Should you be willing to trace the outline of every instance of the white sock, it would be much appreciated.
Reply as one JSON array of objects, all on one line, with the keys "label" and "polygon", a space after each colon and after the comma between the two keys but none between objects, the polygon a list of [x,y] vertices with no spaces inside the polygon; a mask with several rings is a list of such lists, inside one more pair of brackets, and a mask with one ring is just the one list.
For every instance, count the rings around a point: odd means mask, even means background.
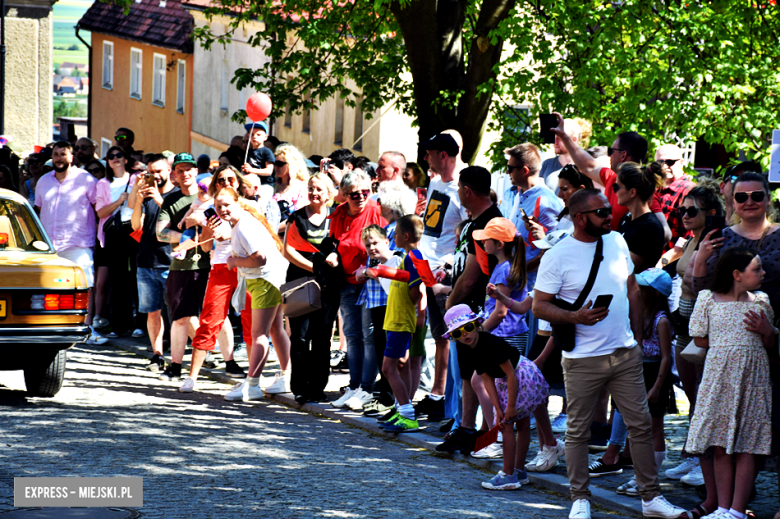
[{"label": "white sock", "polygon": [[735,509],[732,509],[728,510],[728,513],[738,519],[746,519],[747,515],[734,510]]},{"label": "white sock", "polygon": [[415,414],[414,409],[411,403],[407,403],[409,404],[402,405],[398,407],[398,411],[401,416],[407,419],[411,420],[415,420]]},{"label": "white sock", "polygon": [[260,378],[258,377],[247,377],[246,381],[249,386],[258,386],[259,384]]},{"label": "white sock", "polygon": [[724,513],[728,513],[729,511],[728,509],[719,506],[718,509],[719,512]]},{"label": "white sock", "polygon": [[657,470],[660,471],[661,466],[665,458],[666,452],[664,451],[655,451],[654,453],[656,465]]},{"label": "white sock", "polygon": [[444,395],[436,395],[432,393],[428,393],[430,394],[428,395],[431,400],[438,401],[443,399],[444,397]]}]

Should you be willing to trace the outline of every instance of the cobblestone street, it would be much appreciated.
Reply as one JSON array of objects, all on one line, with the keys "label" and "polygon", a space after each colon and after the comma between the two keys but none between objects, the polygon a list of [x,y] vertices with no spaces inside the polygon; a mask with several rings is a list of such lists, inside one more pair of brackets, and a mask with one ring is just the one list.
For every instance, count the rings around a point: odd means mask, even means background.
[{"label": "cobblestone street", "polygon": [[[1,381],[8,388],[0,389],[0,513],[13,509],[13,476],[142,476],[144,480],[144,507],[137,510],[147,518],[328,517],[369,518],[396,517],[496,518],[503,517],[567,517],[569,497],[529,485],[518,492],[488,492],[479,486],[490,474],[459,461],[438,457],[429,452],[332,420],[322,418],[270,401],[249,404],[225,402],[222,397],[229,386],[201,379],[198,392],[187,395],[177,392],[178,383],[158,381],[156,375],[143,370],[146,360],[138,356],[108,346],[71,349],[64,389],[53,399],[26,398],[18,374],[3,373]],[[622,517],[597,508],[593,517]]]}]

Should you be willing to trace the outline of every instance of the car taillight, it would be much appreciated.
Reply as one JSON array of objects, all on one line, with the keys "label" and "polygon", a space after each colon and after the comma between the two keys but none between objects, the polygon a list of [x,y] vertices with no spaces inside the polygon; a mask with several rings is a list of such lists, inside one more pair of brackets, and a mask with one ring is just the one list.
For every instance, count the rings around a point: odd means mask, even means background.
[{"label": "car taillight", "polygon": [[6,233],[0,233],[0,246],[7,246],[9,243],[9,235]]},{"label": "car taillight", "polygon": [[[70,310],[87,310],[88,306],[88,292],[77,292],[74,294],[35,294],[29,297],[29,310],[59,311]],[[26,305],[21,301],[19,307],[22,311]]]}]

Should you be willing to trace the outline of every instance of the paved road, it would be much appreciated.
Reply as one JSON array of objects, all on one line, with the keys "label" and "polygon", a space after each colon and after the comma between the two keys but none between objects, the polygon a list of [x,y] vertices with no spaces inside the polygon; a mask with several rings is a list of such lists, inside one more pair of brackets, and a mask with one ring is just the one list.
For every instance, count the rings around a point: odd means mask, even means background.
[{"label": "paved road", "polygon": [[[490,475],[465,463],[443,458],[335,421],[320,418],[268,401],[250,404],[225,402],[222,397],[228,386],[206,380],[199,381],[200,392],[189,395],[177,393],[178,383],[159,382],[152,374],[142,370],[146,359],[107,346],[72,349],[64,389],[53,399],[25,398],[17,375],[0,373],[0,382],[9,387],[0,391],[0,515],[13,507],[13,476],[142,476],[144,480],[144,507],[138,510],[147,518],[268,518],[313,517],[374,518],[396,517],[489,518],[517,517],[566,518],[570,501],[564,496],[528,486],[517,492],[490,492],[481,489],[479,483]],[[602,510],[594,510],[594,517],[621,517]]]}]

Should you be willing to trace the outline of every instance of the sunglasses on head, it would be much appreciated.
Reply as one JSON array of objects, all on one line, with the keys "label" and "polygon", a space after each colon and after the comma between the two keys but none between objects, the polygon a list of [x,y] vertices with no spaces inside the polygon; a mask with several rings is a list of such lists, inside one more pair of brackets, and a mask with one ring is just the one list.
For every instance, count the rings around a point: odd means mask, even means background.
[{"label": "sunglasses on head", "polygon": [[107,159],[110,160],[119,159],[124,158],[124,154],[120,152],[116,152],[118,153],[115,153],[107,155]]},{"label": "sunglasses on head", "polygon": [[614,152],[621,151],[628,151],[624,149],[608,147],[607,151],[608,155],[608,156],[612,156]]},{"label": "sunglasses on head", "polygon": [[233,183],[236,179],[236,178],[232,176],[228,176],[226,177],[221,177],[217,179],[217,183],[220,184]]},{"label": "sunglasses on head", "polygon": [[465,324],[465,325],[450,332],[450,338],[457,340],[462,337],[466,333],[471,333],[476,330],[476,326],[474,322],[469,322]]},{"label": "sunglasses on head", "polygon": [[763,191],[741,192],[734,193],[733,197],[734,201],[741,204],[747,202],[749,196],[752,201],[759,203],[763,201],[766,195],[767,194]]},{"label": "sunglasses on head", "polygon": [[288,164],[287,162],[276,160],[274,163],[274,167],[282,167]]},{"label": "sunglasses on head", "polygon": [[356,191],[349,194],[350,199],[353,200],[359,200],[362,198],[367,198],[370,196],[371,192],[370,190],[366,189],[361,191]]},{"label": "sunglasses on head", "polygon": [[607,218],[612,212],[612,206],[604,207],[587,211],[583,211],[578,214],[595,213],[597,217],[602,218]]},{"label": "sunglasses on head", "polygon": [[682,218],[686,216],[690,218],[695,218],[699,211],[698,207],[693,206],[688,207],[679,207],[677,210],[679,217]]}]

